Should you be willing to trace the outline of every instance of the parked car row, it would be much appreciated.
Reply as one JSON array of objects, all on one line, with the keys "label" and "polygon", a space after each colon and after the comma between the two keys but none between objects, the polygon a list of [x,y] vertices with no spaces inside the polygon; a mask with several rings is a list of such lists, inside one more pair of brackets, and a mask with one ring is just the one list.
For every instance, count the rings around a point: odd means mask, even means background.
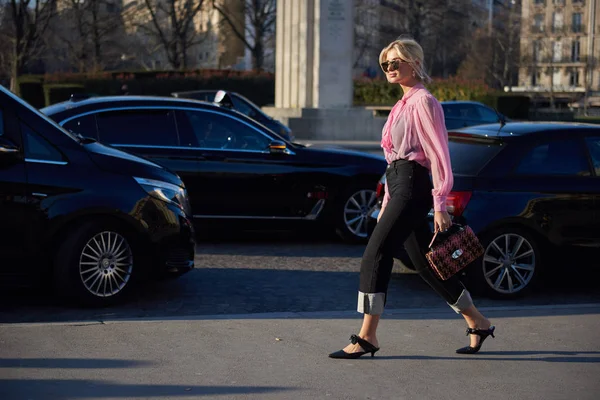
[{"label": "parked car row", "polygon": [[71,133],[0,85],[0,220],[3,226],[0,232],[1,276],[0,283],[12,285],[51,285],[61,294],[76,298],[78,303],[101,305],[109,304],[127,293],[136,281],[183,274],[194,267],[195,237],[187,191],[184,183],[175,173],[151,161],[100,143],[95,140]]},{"label": "parked car row", "polygon": [[[484,255],[470,266],[465,275],[471,286],[495,297],[512,298],[525,294],[533,287],[543,268],[548,265],[556,249],[575,252],[579,248],[600,247],[600,126],[570,123],[510,123],[481,125],[449,132],[449,145],[455,182],[446,206],[456,222],[469,225],[479,237],[485,249]],[[378,203],[370,212],[369,230],[374,229],[380,208],[385,180],[385,174],[378,185]],[[396,257],[410,268],[411,263],[401,245]],[[561,269],[561,273],[569,273],[570,264]]]},{"label": "parked car row", "polygon": [[[93,304],[107,304],[124,295],[135,281],[149,277],[179,275],[193,268],[196,230],[222,226],[265,229],[303,227],[332,230],[345,240],[364,243],[373,229],[382,198],[386,164],[384,157],[337,148],[308,147],[295,143],[254,114],[243,113],[234,93],[218,92],[211,102],[188,99],[189,93],[170,97],[132,96],[76,98],[38,111],[0,86],[0,218],[4,223],[0,245],[7,260],[1,274],[26,283],[51,282],[62,292]],[[492,109],[479,111],[481,118],[459,123],[473,127],[448,129],[455,183],[447,205],[456,222],[469,224],[482,240],[486,253],[465,272],[466,278],[489,294],[506,298],[522,295],[530,289],[554,246],[600,246],[600,127],[578,124],[508,122]],[[446,120],[465,118],[465,113],[447,107],[479,106],[470,102],[444,102]],[[396,255],[410,268],[410,261],[402,250]],[[501,123],[481,124],[485,118]]]},{"label": "parked car row", "polygon": [[367,213],[376,203],[375,186],[387,166],[383,156],[340,149],[313,148],[290,142],[251,118],[235,110],[210,103],[187,99],[143,96],[120,96],[116,97],[99,97],[61,103],[40,110],[70,132],[137,154],[166,167],[179,175],[188,189],[194,222],[206,228],[224,224],[245,229],[311,226],[317,230],[330,229],[348,241],[363,242],[367,239]]}]

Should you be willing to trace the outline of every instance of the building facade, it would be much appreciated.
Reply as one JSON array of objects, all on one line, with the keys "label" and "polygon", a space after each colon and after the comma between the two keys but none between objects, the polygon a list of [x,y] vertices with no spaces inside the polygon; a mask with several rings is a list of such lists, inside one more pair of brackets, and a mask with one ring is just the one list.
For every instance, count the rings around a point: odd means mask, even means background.
[{"label": "building facade", "polygon": [[565,104],[582,97],[584,93],[592,93],[600,90],[600,71],[597,60],[600,49],[599,32],[600,12],[598,0],[523,0],[522,5],[521,44],[521,57],[519,71],[519,85],[510,90],[537,94],[542,97],[552,97],[556,105]]}]

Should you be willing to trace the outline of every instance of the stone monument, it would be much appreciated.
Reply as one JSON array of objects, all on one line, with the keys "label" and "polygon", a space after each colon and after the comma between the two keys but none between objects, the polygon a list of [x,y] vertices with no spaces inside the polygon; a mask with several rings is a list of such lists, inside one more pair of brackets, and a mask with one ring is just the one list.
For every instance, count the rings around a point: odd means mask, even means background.
[{"label": "stone monument", "polygon": [[383,122],[374,120],[372,112],[361,108],[353,108],[354,18],[354,0],[278,0],[277,5],[276,36],[275,107],[263,107],[265,112],[290,127],[297,139],[346,140],[380,140]]}]

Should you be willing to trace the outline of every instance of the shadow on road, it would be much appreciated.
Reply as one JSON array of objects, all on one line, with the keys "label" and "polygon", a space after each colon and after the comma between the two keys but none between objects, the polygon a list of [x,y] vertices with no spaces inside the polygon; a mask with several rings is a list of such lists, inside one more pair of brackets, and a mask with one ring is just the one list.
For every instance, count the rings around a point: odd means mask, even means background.
[{"label": "shadow on road", "polygon": [[185,397],[197,396],[244,395],[297,390],[293,388],[285,387],[261,386],[202,386],[196,385],[122,384],[98,380],[50,379],[0,379],[0,398],[7,399],[22,399],[41,398],[51,400],[98,398],[154,398],[186,396]]},{"label": "shadow on road", "polygon": [[95,359],[85,358],[80,359],[72,358],[49,358],[45,359],[35,358],[0,358],[0,368],[34,368],[57,369],[100,369],[123,368],[128,368],[143,367],[155,365],[154,362],[134,360],[116,359],[103,359],[93,358]]},{"label": "shadow on road", "polygon": [[476,356],[464,357],[459,356],[453,357],[427,356],[416,355],[384,356],[378,357],[378,359],[385,360],[443,360],[447,360],[456,361],[460,360],[479,361],[511,361],[534,362],[565,363],[600,363],[600,352],[594,351],[522,351],[509,351],[505,352],[499,351],[486,351]]}]

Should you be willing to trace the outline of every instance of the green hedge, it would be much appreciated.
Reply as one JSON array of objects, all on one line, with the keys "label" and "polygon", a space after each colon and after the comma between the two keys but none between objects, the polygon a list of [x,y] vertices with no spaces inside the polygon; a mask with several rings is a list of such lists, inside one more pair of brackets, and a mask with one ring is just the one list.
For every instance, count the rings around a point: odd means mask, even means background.
[{"label": "green hedge", "polygon": [[[477,81],[469,81],[456,78],[450,78],[446,79],[435,79],[426,86],[439,101],[460,100],[470,100],[479,101],[492,107],[496,107],[496,101],[501,92],[496,91],[485,84]],[[360,79],[355,81],[354,101],[355,105],[394,105],[402,96],[403,92],[399,85],[391,84],[383,79]]]},{"label": "green hedge", "polygon": [[262,106],[274,103],[275,82],[272,74],[250,72],[246,71],[213,70],[182,71],[150,71],[116,72],[93,74],[75,73],[49,74],[42,76],[28,75],[20,79],[21,96],[27,101],[39,108],[68,99],[72,93],[87,93],[101,96],[121,94],[121,87],[126,84],[130,95],[145,95],[170,96],[172,92],[205,89],[219,89],[235,91],[245,96],[258,105]]},{"label": "green hedge", "polygon": [[[272,105],[275,100],[275,80],[272,74],[241,71],[219,70],[196,70],[192,71],[148,71],[108,72],[96,74],[49,74],[42,76],[23,76],[20,81],[21,96],[36,107],[43,107],[69,98],[72,93],[85,93],[97,95],[119,95],[123,84],[127,84],[129,94],[170,96],[172,92],[205,89],[220,89],[234,91],[244,95],[259,106]],[[494,107],[498,106],[498,98],[504,94],[495,90],[480,82],[451,78],[434,80],[426,86],[440,101],[451,100],[472,100],[479,101]],[[376,105],[393,105],[402,97],[402,89],[397,85],[389,84],[385,79],[357,79],[354,83],[354,102],[355,106]]]}]

